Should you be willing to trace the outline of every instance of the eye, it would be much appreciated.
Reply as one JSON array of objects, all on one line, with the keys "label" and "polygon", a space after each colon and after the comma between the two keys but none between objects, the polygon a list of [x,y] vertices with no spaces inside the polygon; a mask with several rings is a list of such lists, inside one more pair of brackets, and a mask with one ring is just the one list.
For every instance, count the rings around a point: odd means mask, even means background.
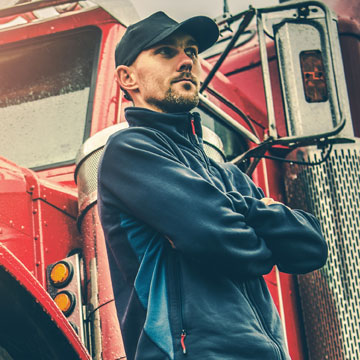
[{"label": "eye", "polygon": [[190,58],[195,59],[198,57],[198,49],[195,47],[190,47],[185,49],[185,54],[190,57]]},{"label": "eye", "polygon": [[155,54],[159,54],[165,57],[169,58],[175,56],[176,51],[173,48],[166,46],[158,48],[155,52]]}]

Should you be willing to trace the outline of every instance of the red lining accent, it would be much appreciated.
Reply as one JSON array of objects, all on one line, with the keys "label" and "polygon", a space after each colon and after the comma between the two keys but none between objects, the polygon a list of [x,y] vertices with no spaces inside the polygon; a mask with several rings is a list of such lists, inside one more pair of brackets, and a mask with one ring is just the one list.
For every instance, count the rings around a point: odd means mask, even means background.
[{"label": "red lining accent", "polygon": [[194,123],[194,119],[191,119],[191,123],[193,135],[196,135],[195,127]]}]

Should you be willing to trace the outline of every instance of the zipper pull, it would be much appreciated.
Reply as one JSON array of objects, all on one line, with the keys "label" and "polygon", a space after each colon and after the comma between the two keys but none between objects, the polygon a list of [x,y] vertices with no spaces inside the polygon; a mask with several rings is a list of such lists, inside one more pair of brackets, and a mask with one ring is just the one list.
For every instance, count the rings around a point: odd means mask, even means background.
[{"label": "zipper pull", "polygon": [[187,335],[185,330],[182,330],[181,335],[181,345],[183,352],[184,356],[185,355],[187,354],[186,346],[185,345],[185,341],[186,335]]},{"label": "zipper pull", "polygon": [[199,142],[195,129],[194,119],[192,117],[191,122],[192,132],[196,140],[196,143],[199,144]]}]

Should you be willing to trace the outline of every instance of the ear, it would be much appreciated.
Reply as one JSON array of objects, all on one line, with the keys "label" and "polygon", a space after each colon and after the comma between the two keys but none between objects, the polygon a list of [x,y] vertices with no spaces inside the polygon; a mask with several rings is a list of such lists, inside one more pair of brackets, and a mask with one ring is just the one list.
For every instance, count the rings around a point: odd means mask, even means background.
[{"label": "ear", "polygon": [[136,80],[136,76],[132,68],[124,65],[121,65],[116,68],[117,79],[120,87],[125,90],[129,91],[133,91],[137,89],[138,88]]}]

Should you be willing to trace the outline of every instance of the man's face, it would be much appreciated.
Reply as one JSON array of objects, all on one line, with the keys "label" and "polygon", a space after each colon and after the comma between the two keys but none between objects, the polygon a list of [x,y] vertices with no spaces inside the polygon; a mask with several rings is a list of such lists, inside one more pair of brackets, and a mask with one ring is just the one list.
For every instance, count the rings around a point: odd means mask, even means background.
[{"label": "man's face", "polygon": [[169,113],[184,112],[191,110],[198,104],[200,83],[201,68],[198,57],[198,47],[192,36],[181,32],[176,32],[155,46],[140,53],[136,60],[130,67],[133,69],[136,79],[137,88],[134,94],[132,94],[135,105],[157,111]]}]

